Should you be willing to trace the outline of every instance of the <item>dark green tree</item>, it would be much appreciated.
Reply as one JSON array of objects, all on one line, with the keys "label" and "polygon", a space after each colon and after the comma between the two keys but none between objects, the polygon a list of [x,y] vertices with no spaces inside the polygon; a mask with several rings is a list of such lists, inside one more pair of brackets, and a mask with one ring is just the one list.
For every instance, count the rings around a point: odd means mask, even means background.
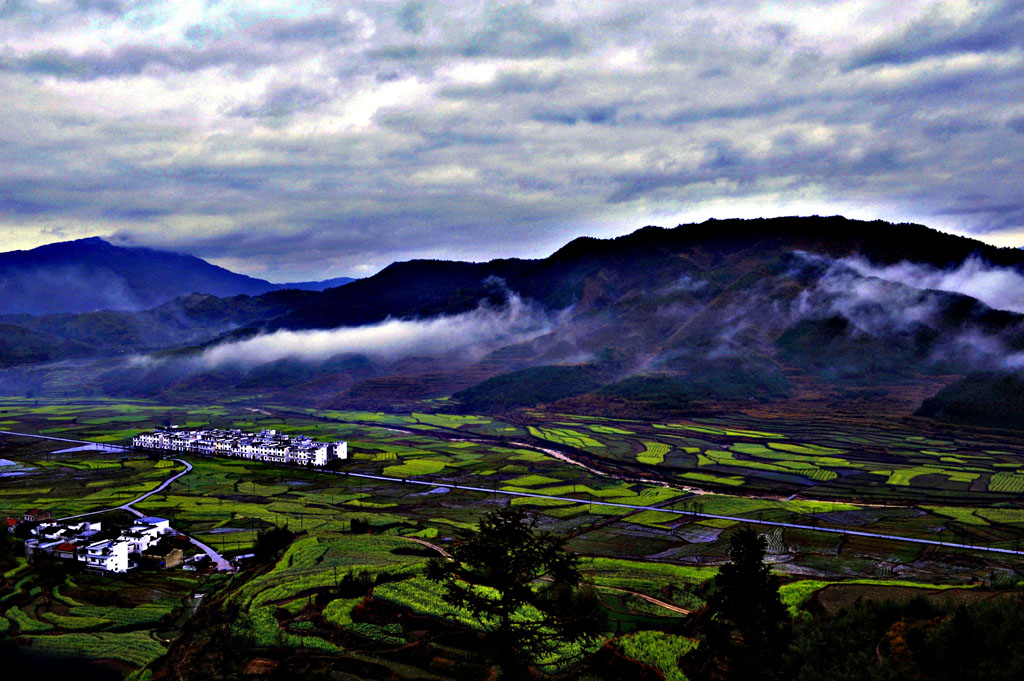
[{"label": "dark green tree", "polygon": [[275,559],[294,541],[295,533],[289,530],[287,525],[280,527],[275,526],[265,530],[258,532],[253,548],[254,557],[257,562],[264,562]]},{"label": "dark green tree", "polygon": [[15,557],[23,553],[22,543],[15,540],[13,533],[7,531],[5,527],[0,527],[0,567],[7,568],[15,563]]},{"label": "dark green tree", "polygon": [[451,560],[435,559],[430,562],[428,576],[444,586],[446,602],[469,612],[481,625],[494,660],[501,667],[504,679],[517,679],[527,677],[529,666],[539,658],[557,653],[566,643],[590,641],[601,632],[604,621],[603,611],[592,591],[582,587],[577,555],[566,550],[566,539],[537,529],[537,519],[518,507],[508,506],[486,514],[475,531],[464,531],[450,550]]},{"label": "dark green tree", "polygon": [[791,619],[779,596],[778,582],[764,562],[766,541],[748,526],[733,534],[730,540],[729,560],[714,579],[708,602],[708,610],[703,622],[704,637],[697,649],[683,658],[684,669],[695,679],[730,681],[747,681],[753,679],[768,681],[784,678],[786,653],[791,640]]}]

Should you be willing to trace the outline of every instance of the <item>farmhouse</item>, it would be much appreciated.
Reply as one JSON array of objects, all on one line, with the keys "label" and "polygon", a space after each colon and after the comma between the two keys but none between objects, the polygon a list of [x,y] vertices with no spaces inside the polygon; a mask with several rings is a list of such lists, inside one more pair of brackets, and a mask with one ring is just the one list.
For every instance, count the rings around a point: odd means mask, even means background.
[{"label": "farmhouse", "polygon": [[169,569],[181,565],[183,561],[183,553],[181,549],[170,546],[167,542],[161,542],[141,554],[142,560],[153,566],[165,569]]},{"label": "farmhouse", "polygon": [[79,521],[45,522],[32,529],[33,537],[25,541],[25,556],[30,560],[40,554],[48,554],[60,559],[76,561],[83,564],[86,569],[103,572],[123,573],[137,566],[136,558],[160,542],[161,538],[174,532],[166,519],[154,517],[137,518],[131,526],[122,530],[103,530],[101,522]]},{"label": "farmhouse", "polygon": [[347,459],[347,442],[319,442],[305,436],[292,436],[280,433],[276,430],[262,430],[257,433],[250,433],[239,430],[208,429],[194,430],[170,426],[134,436],[132,443],[133,447],[210,455],[228,456],[264,462],[322,466],[330,459]]},{"label": "farmhouse", "polygon": [[28,522],[36,522],[48,520],[52,519],[52,514],[49,510],[32,509],[23,514],[23,521]]}]

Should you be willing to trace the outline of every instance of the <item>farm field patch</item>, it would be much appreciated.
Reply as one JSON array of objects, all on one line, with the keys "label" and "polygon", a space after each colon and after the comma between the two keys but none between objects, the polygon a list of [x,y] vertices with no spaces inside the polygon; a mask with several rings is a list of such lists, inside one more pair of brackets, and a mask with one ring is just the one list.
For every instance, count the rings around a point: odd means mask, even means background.
[{"label": "farm field patch", "polygon": [[[440,549],[489,510],[508,502],[532,509],[542,529],[568,536],[570,548],[584,556],[584,570],[622,637],[614,644],[622,653],[662,670],[656,651],[686,647],[686,639],[656,637],[648,627],[682,617],[648,599],[689,610],[702,607],[706,582],[724,560],[735,521],[694,518],[669,511],[683,511],[946,540],[966,548],[935,549],[798,529],[766,530],[776,571],[788,580],[791,605],[828,583],[852,580],[968,583],[1014,579],[1015,560],[970,552],[969,546],[1016,547],[1024,533],[1024,506],[1015,490],[1024,459],[1012,442],[973,441],[971,437],[910,439],[896,433],[727,418],[668,424],[534,413],[531,423],[509,423],[484,417],[327,411],[255,413],[232,405],[166,408],[150,404],[44,405],[0,400],[0,416],[29,433],[58,426],[71,439],[122,438],[166,419],[263,427],[349,439],[352,458],[338,467],[350,471],[429,481],[437,486],[406,485],[228,459],[190,458],[194,471],[137,506],[140,512],[171,518],[172,524],[229,556],[251,553],[259,531],[286,525],[301,535],[273,567],[235,578],[232,599],[243,611],[234,632],[255,645],[326,651],[393,649],[411,640],[407,629],[386,624],[387,607],[458,627],[471,626],[440,605],[423,581],[425,564],[438,550],[412,542],[416,537]],[[110,656],[136,669],[164,649],[162,641],[138,635],[176,631],[208,577],[184,577],[181,591],[155,584],[171,575],[146,576],[154,596],[128,600],[83,580],[37,590],[31,566],[16,564],[5,569],[1,627],[20,632],[40,651],[80,650],[85,657],[107,653],[120,642],[123,652]],[[81,451],[56,454],[67,445],[0,435],[0,457],[17,462],[27,472],[19,478],[0,478],[0,513],[13,516],[44,505],[60,516],[117,506],[180,470],[177,463],[129,454]],[[597,474],[526,446],[562,450],[599,470]],[[570,497],[575,501],[502,497],[501,490]],[[658,507],[648,511],[598,506],[591,500]],[[353,580],[367,586],[360,594],[345,590]],[[451,488],[457,484],[483,488],[479,493]]]}]

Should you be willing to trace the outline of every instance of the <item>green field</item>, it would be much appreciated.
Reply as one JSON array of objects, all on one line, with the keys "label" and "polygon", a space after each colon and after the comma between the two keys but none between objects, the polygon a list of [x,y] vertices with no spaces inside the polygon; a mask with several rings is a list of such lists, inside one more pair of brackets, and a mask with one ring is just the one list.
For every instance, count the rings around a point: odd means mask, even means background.
[{"label": "green field", "polygon": [[[281,430],[349,441],[351,457],[340,470],[435,482],[435,486],[390,483],[228,459],[190,458],[194,470],[136,507],[141,512],[169,518],[174,526],[229,556],[251,553],[260,530],[282,525],[301,534],[277,563],[229,578],[176,571],[111,578],[76,576],[56,585],[43,584],[32,566],[17,560],[1,570],[0,628],[37,652],[117,662],[136,670],[161,655],[194,611],[194,593],[219,594],[218,606],[239,613],[230,626],[231,637],[261,650],[314,650],[340,656],[356,650],[380,663],[427,627],[476,629],[468,617],[444,604],[423,576],[426,563],[438,550],[412,542],[416,538],[444,547],[463,528],[472,528],[487,511],[507,502],[531,509],[543,530],[569,537],[569,548],[583,556],[583,572],[609,614],[607,638],[618,652],[675,679],[670,659],[692,646],[688,638],[663,632],[685,615],[656,603],[698,610],[738,523],[669,512],[680,511],[952,541],[964,549],[930,549],[914,545],[795,529],[766,529],[771,555],[785,584],[785,603],[797,613],[823,585],[847,581],[868,585],[1015,585],[1018,560],[971,551],[970,547],[1019,548],[1024,530],[1024,450],[998,436],[915,434],[902,425],[879,429],[720,416],[661,424],[529,411],[512,423],[481,416],[427,413],[394,414],[229,405],[164,406],[150,403],[103,400],[64,404],[0,398],[0,418],[9,429],[33,432],[60,428],[60,436],[116,443],[165,421]],[[34,506],[64,516],[116,507],[181,470],[180,464],[137,454],[81,451],[57,453],[68,444],[0,435],[0,458],[16,462],[16,476],[0,478],[0,515],[18,516]],[[503,497],[502,490],[571,498],[567,500]],[[599,470],[595,472],[545,453],[550,448]],[[597,505],[594,501],[658,507],[642,511]],[[452,483],[482,488],[477,492],[451,489]],[[408,613],[414,624],[398,624],[398,613]]]}]

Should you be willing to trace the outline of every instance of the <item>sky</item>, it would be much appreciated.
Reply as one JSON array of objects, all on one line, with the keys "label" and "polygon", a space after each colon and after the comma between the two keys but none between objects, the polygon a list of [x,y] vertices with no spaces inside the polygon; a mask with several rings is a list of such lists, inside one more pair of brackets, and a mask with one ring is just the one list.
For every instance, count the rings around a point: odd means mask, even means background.
[{"label": "sky", "polygon": [[1024,246],[1024,2],[933,2],[666,0],[303,2],[264,0],[0,0],[0,251],[99,234],[117,242],[188,252],[237,271],[278,281],[369,275],[397,259],[543,257],[578,235],[615,236],[651,223],[664,226],[715,218],[819,214],[918,222],[1004,246]]}]

